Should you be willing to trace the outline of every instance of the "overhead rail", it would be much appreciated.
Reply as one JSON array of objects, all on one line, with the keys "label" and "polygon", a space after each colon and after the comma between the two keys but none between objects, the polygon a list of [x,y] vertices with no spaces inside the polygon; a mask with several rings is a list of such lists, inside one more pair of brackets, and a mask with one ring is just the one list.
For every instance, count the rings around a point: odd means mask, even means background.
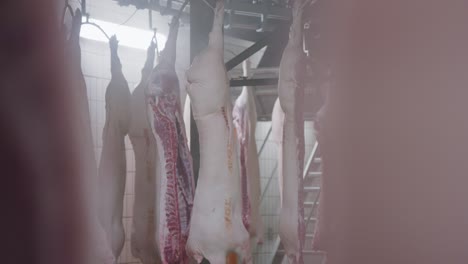
[{"label": "overhead rail", "polygon": [[[261,18],[262,16],[266,19],[271,19],[289,21],[291,17],[290,9],[285,6],[273,5],[273,2],[268,2],[268,9],[265,9],[265,4],[256,4],[250,1],[229,1],[226,6],[226,12],[237,15]],[[159,12],[164,15],[172,15],[178,11],[182,5],[183,1],[169,0],[114,0],[123,6],[133,5],[139,9],[144,9],[148,8]],[[190,6],[187,6],[184,10],[184,17],[188,19],[190,11]]]},{"label": "overhead rail", "polygon": [[231,87],[250,86],[261,86],[276,85],[278,82],[278,78],[256,78],[252,79],[244,78],[240,78],[238,79],[231,79],[230,81],[230,85]]}]

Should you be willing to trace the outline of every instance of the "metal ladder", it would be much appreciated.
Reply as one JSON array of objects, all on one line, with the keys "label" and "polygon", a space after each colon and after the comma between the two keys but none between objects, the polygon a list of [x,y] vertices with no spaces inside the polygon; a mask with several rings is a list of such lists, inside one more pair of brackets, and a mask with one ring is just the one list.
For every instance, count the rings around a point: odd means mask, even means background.
[{"label": "metal ladder", "polygon": [[[306,237],[303,252],[304,258],[304,262],[309,264],[322,263],[324,256],[321,254],[312,251],[312,244],[315,226],[317,219],[316,217],[317,213],[317,207],[321,189],[320,184],[322,175],[321,168],[322,161],[319,153],[318,142],[316,141],[304,168],[304,209],[305,221]],[[267,263],[276,264],[283,264],[288,263],[287,257],[281,243],[279,235],[276,239],[274,247],[270,259]]]}]

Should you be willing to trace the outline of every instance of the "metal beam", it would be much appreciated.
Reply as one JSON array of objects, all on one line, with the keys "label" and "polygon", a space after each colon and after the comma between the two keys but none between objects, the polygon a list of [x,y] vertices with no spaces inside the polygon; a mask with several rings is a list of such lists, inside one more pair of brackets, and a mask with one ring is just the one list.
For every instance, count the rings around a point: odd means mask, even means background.
[{"label": "metal beam", "polygon": [[149,21],[148,19],[149,25],[149,29],[154,30],[153,23],[152,10],[150,9],[148,9],[148,17]]},{"label": "metal beam", "polygon": [[278,94],[278,90],[276,89],[267,89],[263,90],[257,90],[255,93],[256,96],[277,96]]},{"label": "metal beam", "polygon": [[[246,16],[259,18],[263,17],[267,19],[279,21],[289,21],[291,18],[291,11],[289,8],[282,6],[268,5],[268,14],[264,15],[264,7],[261,5],[244,2],[233,1],[230,5],[226,7],[226,12],[230,12],[231,10],[235,10],[235,14],[239,16]],[[157,11],[161,12],[165,15],[172,15],[176,14],[183,1],[163,0],[157,1],[127,0],[113,0],[124,6],[133,5],[139,9],[144,9],[148,8]],[[189,10],[195,1],[191,1],[190,5],[186,9],[184,13],[181,17],[184,21],[188,21],[188,14]],[[211,8],[208,12],[212,12]]]},{"label": "metal beam", "polygon": [[231,87],[248,86],[260,86],[277,85],[278,81],[278,78],[257,78],[253,79],[231,79],[230,81],[230,85]]},{"label": "metal beam", "polygon": [[235,38],[252,42],[256,42],[267,36],[267,33],[259,33],[254,30],[257,26],[256,25],[252,25],[250,29],[244,28],[234,27],[227,29],[225,29],[225,36],[227,36]]},{"label": "metal beam", "polygon": [[[234,1],[226,6],[225,10],[229,12],[229,11],[234,10],[237,15],[259,17],[263,14],[263,9],[262,5],[254,4],[250,2],[245,2]],[[291,17],[291,12],[289,8],[283,6],[273,5],[269,6],[270,11],[268,14],[269,19],[283,20],[288,21]],[[138,8],[146,8],[154,6],[157,1],[153,1],[131,0],[113,0],[124,6],[134,5]],[[161,0],[159,6],[166,7],[168,3],[168,1],[172,1],[172,9],[177,11],[178,10],[176,5],[182,5],[183,1]],[[209,12],[212,12],[211,8]],[[193,2],[191,1],[190,6]]]},{"label": "metal beam", "polygon": [[[254,4],[247,2],[233,1],[230,6],[225,9],[228,11],[235,10],[236,15],[240,15],[258,17],[260,18],[264,13],[264,8],[262,5]],[[279,6],[270,5],[268,15],[264,18],[269,19],[285,20],[286,21],[290,20],[291,16],[291,10],[285,7]]]},{"label": "metal beam", "polygon": [[269,44],[273,38],[273,36],[277,36],[274,34],[270,34],[252,45],[238,55],[233,58],[227,62],[225,64],[226,70],[228,71],[232,69],[257,52]]},{"label": "metal beam", "polygon": [[83,15],[86,15],[87,13],[86,4],[86,0],[81,0],[81,11]]}]

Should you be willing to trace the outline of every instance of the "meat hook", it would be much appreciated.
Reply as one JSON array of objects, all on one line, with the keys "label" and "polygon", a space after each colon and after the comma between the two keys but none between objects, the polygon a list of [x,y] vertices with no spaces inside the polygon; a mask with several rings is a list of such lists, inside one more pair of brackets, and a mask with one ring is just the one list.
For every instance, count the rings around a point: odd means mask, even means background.
[{"label": "meat hook", "polygon": [[81,23],[83,24],[81,25],[90,25],[94,26],[100,30],[105,36],[109,41],[110,39],[110,38],[106,32],[97,24],[93,22],[89,22],[89,14],[86,14],[86,21]]}]

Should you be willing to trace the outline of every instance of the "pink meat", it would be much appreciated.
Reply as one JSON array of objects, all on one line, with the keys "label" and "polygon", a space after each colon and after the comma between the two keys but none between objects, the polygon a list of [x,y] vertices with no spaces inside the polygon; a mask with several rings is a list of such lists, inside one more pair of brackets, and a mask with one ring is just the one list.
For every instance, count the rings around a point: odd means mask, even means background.
[{"label": "pink meat", "polygon": [[[261,191],[259,166],[255,136],[257,118],[256,107],[253,92],[251,87],[244,87],[241,94],[235,103],[233,110],[233,123],[236,128],[237,132],[239,149],[241,186],[242,190],[242,217],[244,225],[249,232],[251,238],[256,238],[257,242],[261,244],[263,233],[260,212],[260,205]],[[249,76],[250,61],[244,61],[244,76]]]},{"label": "pink meat", "polygon": [[199,264],[204,257],[214,264],[220,264],[225,263],[228,252],[233,251],[237,252],[245,263],[251,261],[249,239],[249,235],[242,222],[241,190],[236,147],[236,134],[232,119],[232,110],[229,94],[228,80],[223,60],[223,33],[224,1],[220,0],[216,4],[213,26],[209,38],[208,47],[201,52],[194,60],[191,67],[187,72],[187,89],[192,105],[193,115],[197,124],[200,146],[200,167],[189,237],[187,250]]},{"label": "pink meat", "polygon": [[126,168],[125,137],[128,132],[129,122],[129,117],[130,91],[126,80],[123,74],[121,64],[117,52],[117,41],[114,35],[110,40],[111,56],[111,80],[106,90],[105,100],[106,102],[106,120],[102,136],[103,138],[103,146],[99,168],[99,190],[101,202],[100,215],[100,219],[106,233],[107,239],[110,243],[111,248],[115,257],[118,258],[124,245],[125,238],[124,229],[122,221],[123,213],[123,203],[126,179]]},{"label": "pink meat", "polygon": [[305,55],[303,51],[303,24],[302,20],[303,6],[304,0],[295,0],[293,8],[293,21],[290,29],[289,40],[282,57],[280,65],[279,76],[279,84],[278,91],[280,104],[285,114],[283,129],[282,164],[283,186],[282,193],[282,204],[280,212],[279,234],[287,255],[291,263],[303,264],[303,258],[302,252],[305,239],[305,233],[303,199],[304,134],[303,108],[304,104],[303,100],[304,90],[303,86],[305,65]]},{"label": "pink meat", "polygon": [[135,196],[133,210],[131,244],[131,249],[133,256],[139,259],[144,264],[151,264],[160,263],[160,258],[155,239],[156,227],[155,219],[156,201],[156,143],[151,131],[150,125],[148,121],[145,92],[146,92],[149,78],[153,67],[155,56],[155,45],[153,42],[148,49],[146,62],[142,71],[141,81],[135,89],[132,94],[130,113],[131,114],[129,135],[133,148],[135,156],[135,183],[134,190]]},{"label": "pink meat", "polygon": [[185,130],[180,102],[180,96],[178,80],[175,70],[176,45],[178,29],[178,19],[173,19],[165,49],[162,52],[159,64],[154,68],[150,78],[147,92],[148,102],[148,114],[153,134],[157,143],[157,151],[159,158],[156,164],[159,178],[157,180],[158,189],[156,198],[158,209],[156,215],[157,230],[156,234],[157,238],[156,242],[160,251],[162,263],[179,264],[189,263],[189,258],[186,252],[186,245],[189,233],[189,227],[193,204],[195,185],[192,166],[192,162],[185,134]]}]

